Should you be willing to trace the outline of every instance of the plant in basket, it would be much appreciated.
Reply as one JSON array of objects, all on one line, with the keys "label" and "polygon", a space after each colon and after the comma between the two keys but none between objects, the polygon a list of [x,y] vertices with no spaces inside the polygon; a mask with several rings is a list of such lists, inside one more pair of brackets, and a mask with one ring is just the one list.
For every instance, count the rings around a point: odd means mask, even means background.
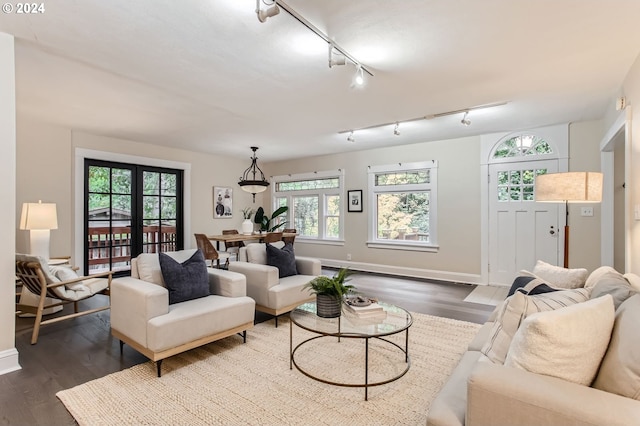
[{"label": "plant in basket", "polygon": [[334,318],[340,316],[343,300],[346,295],[355,291],[355,286],[346,283],[351,279],[347,278],[354,273],[347,268],[342,268],[332,277],[322,275],[315,278],[304,286],[303,289],[311,289],[312,293],[316,295],[317,315],[326,318]]}]

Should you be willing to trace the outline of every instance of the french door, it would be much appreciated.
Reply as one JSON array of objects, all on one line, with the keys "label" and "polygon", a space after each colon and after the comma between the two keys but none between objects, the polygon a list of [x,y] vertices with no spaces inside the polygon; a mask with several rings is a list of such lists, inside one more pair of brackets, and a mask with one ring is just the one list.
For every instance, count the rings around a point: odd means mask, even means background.
[{"label": "french door", "polygon": [[182,170],[170,169],[89,159],[85,159],[85,249],[84,274],[93,274],[111,269],[118,275],[126,275],[130,273],[131,259],[141,253],[155,253],[183,249],[183,189]]},{"label": "french door", "polygon": [[558,261],[559,248],[562,244],[558,224],[558,212],[559,204],[535,202],[535,175],[558,172],[558,160],[546,160],[493,164],[489,168],[489,284],[510,285],[520,269],[531,270],[538,259],[555,265]]}]

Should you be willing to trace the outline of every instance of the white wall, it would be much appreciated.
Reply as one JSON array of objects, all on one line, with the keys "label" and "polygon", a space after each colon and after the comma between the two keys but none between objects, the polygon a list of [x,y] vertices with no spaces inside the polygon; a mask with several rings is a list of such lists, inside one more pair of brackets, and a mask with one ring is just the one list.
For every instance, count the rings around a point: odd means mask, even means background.
[{"label": "white wall", "polygon": [[[14,40],[12,36],[0,32],[0,144],[2,154],[0,158],[0,199],[10,207],[16,201],[16,167],[15,163],[16,147],[15,73],[14,52]],[[9,207],[0,210],[0,224],[2,224],[0,236],[0,375],[20,368],[18,361],[18,354],[15,348],[15,228],[15,211]]]},{"label": "white wall", "polygon": [[[204,154],[132,141],[94,135],[44,123],[20,115],[18,119],[17,193],[16,210],[18,214],[22,202],[40,199],[57,203],[59,228],[51,232],[51,256],[73,255],[75,247],[75,234],[78,223],[74,208],[75,199],[74,195],[75,181],[74,164],[76,148],[135,156],[144,164],[147,158],[190,164],[190,215],[184,219],[191,233],[219,234],[224,229],[239,229],[242,221],[241,208],[252,205],[251,195],[240,190],[237,184],[238,177],[249,166],[249,161]],[[227,186],[233,188],[233,219],[213,219],[213,186]],[[16,246],[16,251],[26,251],[28,247],[28,231],[20,231]],[[186,235],[185,247],[195,247],[194,235]]]},{"label": "white wall", "polygon": [[[480,140],[478,136],[457,139],[359,151],[355,152],[307,158],[265,164],[265,173],[272,176],[308,172],[340,169],[344,170],[346,190],[363,189],[365,213],[345,213],[345,244],[341,246],[296,243],[296,251],[301,254],[336,260],[337,264],[350,265],[364,269],[467,282],[478,282],[480,267],[480,203],[479,160]],[[441,249],[436,253],[395,250],[373,249],[366,246],[367,236],[367,180],[368,166],[421,161],[434,160],[439,161],[438,178],[438,243]],[[347,254],[351,254],[351,263],[347,261]]]},{"label": "white wall", "polygon": [[625,184],[627,193],[630,198],[630,209],[627,213],[632,219],[629,234],[629,252],[627,258],[630,262],[627,266],[627,272],[640,274],[640,221],[634,220],[634,206],[640,205],[640,91],[640,56],[638,56],[623,83],[623,94],[626,98],[627,102],[631,109],[631,139],[630,178]]},{"label": "white wall", "polygon": [[[569,203],[570,242],[569,247],[569,265],[573,268],[585,268],[589,271],[593,271],[601,265],[601,237],[600,228],[602,215],[600,203],[591,204]],[[599,144],[605,132],[603,120],[571,123],[569,127],[569,171],[590,171],[595,172],[600,171],[600,151]],[[593,217],[581,216],[581,207],[593,207],[594,213]]]}]

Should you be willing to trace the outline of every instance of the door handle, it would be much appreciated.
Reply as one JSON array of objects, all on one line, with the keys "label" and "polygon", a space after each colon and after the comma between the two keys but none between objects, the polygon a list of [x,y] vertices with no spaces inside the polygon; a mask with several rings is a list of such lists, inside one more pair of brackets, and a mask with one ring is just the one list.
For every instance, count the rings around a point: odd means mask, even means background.
[{"label": "door handle", "polygon": [[555,235],[556,231],[555,232],[554,226],[551,226],[550,229],[549,233],[551,234],[549,235]]}]

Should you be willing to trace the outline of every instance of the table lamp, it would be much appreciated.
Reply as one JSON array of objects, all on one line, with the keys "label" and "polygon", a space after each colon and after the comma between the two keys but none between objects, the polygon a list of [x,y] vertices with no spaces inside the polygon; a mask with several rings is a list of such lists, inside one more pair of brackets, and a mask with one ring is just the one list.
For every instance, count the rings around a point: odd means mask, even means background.
[{"label": "table lamp", "polygon": [[40,256],[49,261],[50,255],[49,249],[50,245],[50,230],[58,228],[56,207],[56,203],[43,203],[40,201],[37,203],[23,203],[20,225],[20,230],[30,230],[30,254]]},{"label": "table lamp", "polygon": [[542,202],[550,202],[565,203],[566,214],[564,232],[564,267],[568,269],[569,261],[569,224],[568,220],[569,214],[568,207],[568,203],[584,203],[601,202],[602,198],[603,174],[598,172],[565,172],[563,173],[557,173],[538,175],[535,180],[535,201]]}]

